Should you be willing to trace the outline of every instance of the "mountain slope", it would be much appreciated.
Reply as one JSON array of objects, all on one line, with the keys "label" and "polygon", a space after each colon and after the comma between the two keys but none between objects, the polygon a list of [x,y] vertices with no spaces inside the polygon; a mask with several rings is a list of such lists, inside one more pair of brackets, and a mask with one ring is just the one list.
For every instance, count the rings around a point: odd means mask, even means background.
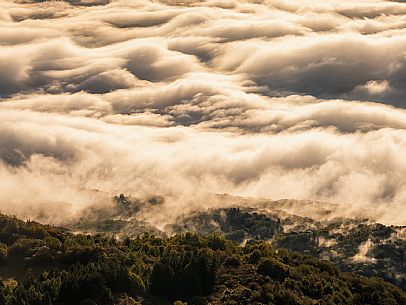
[{"label": "mountain slope", "polygon": [[120,236],[134,236],[146,232],[161,236],[172,235],[177,233],[194,232],[205,235],[216,233],[224,234],[225,238],[241,244],[250,243],[256,240],[264,240],[269,242],[276,248],[284,248],[310,255],[333,262],[343,271],[351,271],[360,275],[380,277],[406,290],[406,226],[383,225],[367,218],[353,218],[343,217],[336,213],[336,205],[325,203],[296,201],[292,200],[270,201],[240,199],[226,196],[227,203],[222,204],[227,208],[216,208],[186,212],[173,219],[169,219],[163,230],[158,230],[145,215],[150,215],[152,209],[164,205],[164,200],[160,198],[137,199],[122,195],[115,198],[114,203],[107,207],[93,207],[87,210],[76,222],[67,224],[71,228],[85,232],[114,234]]},{"label": "mountain slope", "polygon": [[[2,276],[0,291],[0,304],[14,305],[19,304],[59,304],[63,305],[108,304],[170,304],[178,300],[186,301],[190,304],[377,304],[406,304],[406,293],[395,286],[378,278],[358,276],[352,273],[344,273],[330,263],[311,256],[274,248],[268,242],[254,241],[242,247],[218,234],[210,234],[206,237],[192,233],[185,233],[169,237],[158,238],[148,234],[134,238],[117,239],[102,235],[92,235],[72,234],[63,229],[31,222],[25,222],[1,215],[0,230],[3,268],[0,272]],[[27,272],[24,277],[17,273],[12,280],[9,273],[14,263],[15,257],[19,257]],[[2,273],[8,267],[9,272]]]}]

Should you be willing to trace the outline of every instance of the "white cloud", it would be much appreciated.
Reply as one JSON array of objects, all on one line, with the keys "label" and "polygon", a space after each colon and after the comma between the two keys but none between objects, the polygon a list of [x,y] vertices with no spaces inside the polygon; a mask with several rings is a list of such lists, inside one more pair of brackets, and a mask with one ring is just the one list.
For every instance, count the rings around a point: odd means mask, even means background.
[{"label": "white cloud", "polygon": [[[90,204],[106,201],[114,193],[123,192],[135,195],[161,194],[167,197],[166,206],[159,212],[173,214],[190,207],[219,204],[210,194],[219,193],[270,198],[289,198],[323,200],[340,203],[345,213],[357,213],[367,207],[372,209],[376,218],[389,223],[405,224],[404,201],[406,194],[404,156],[406,152],[406,116],[405,105],[406,59],[404,6],[400,3],[379,1],[237,1],[187,1],[181,5],[178,1],[105,1],[23,2],[0,0],[0,46],[0,208],[4,211],[30,217],[57,221]],[[62,208],[63,216],[57,217]]]}]

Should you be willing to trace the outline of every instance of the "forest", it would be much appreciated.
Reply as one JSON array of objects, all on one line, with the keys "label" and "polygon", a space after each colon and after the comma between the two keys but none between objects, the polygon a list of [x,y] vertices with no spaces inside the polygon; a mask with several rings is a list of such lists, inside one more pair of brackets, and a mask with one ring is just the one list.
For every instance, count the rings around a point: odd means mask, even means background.
[{"label": "forest", "polygon": [[[122,195],[115,197],[113,204],[107,207],[95,206],[84,211],[82,216],[73,223],[66,223],[67,227],[79,232],[95,234],[99,233],[117,236],[120,238],[133,237],[147,233],[162,237],[183,233],[194,232],[205,236],[215,233],[223,235],[225,239],[230,240],[242,245],[261,240],[268,242],[276,249],[285,249],[298,252],[331,262],[336,265],[343,271],[350,271],[359,275],[379,277],[396,285],[406,292],[406,226],[383,225],[367,218],[351,218],[337,217],[333,214],[334,206],[314,203],[308,207],[312,212],[310,216],[301,216],[291,210],[292,204],[297,204],[301,209],[305,202],[283,201],[267,201],[257,204],[252,200],[245,201],[243,206],[234,204],[227,208],[215,208],[184,213],[168,223],[163,230],[159,230],[154,226],[142,219],[142,215],[150,209],[164,202],[163,198],[157,197],[142,199]],[[227,197],[227,201],[234,198]]]},{"label": "forest", "polygon": [[310,304],[406,304],[406,292],[380,278],[360,276],[350,272],[344,272],[331,263],[306,254],[273,247],[269,242],[257,240],[242,245],[227,239],[220,232],[203,235],[189,232],[176,234],[169,237],[157,237],[148,233],[134,237],[117,238],[103,234],[74,234],[66,229],[1,215],[0,220],[1,264],[0,305],[48,305],[52,304],[69,305],[79,305],[184,304]]}]

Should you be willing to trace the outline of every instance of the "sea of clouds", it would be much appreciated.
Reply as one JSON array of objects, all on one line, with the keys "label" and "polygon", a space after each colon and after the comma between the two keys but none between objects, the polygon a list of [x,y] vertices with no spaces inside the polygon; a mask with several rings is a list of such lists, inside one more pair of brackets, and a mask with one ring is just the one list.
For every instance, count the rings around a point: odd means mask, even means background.
[{"label": "sea of clouds", "polygon": [[53,222],[65,219],[91,204],[108,201],[113,194],[124,193],[136,196],[161,195],[166,198],[165,207],[160,207],[160,213],[180,213],[191,207],[205,208],[219,203],[212,196],[218,193],[271,199],[288,198],[330,201],[350,210],[369,210],[368,215],[386,223],[406,225],[406,55],[406,3],[369,0],[347,1],[338,0],[268,1],[174,1],[122,0],[16,1],[0,0],[0,211]]}]

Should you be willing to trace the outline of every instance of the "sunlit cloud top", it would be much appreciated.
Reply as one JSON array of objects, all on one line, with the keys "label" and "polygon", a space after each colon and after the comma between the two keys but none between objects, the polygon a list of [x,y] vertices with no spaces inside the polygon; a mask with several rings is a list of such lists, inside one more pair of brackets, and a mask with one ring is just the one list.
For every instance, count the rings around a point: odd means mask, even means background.
[{"label": "sunlit cloud top", "polygon": [[50,213],[50,220],[61,207],[69,214],[121,192],[137,195],[160,194],[167,197],[168,210],[193,206],[205,206],[210,194],[219,193],[276,199],[281,198],[324,200],[357,208],[374,210],[376,218],[386,222],[406,224],[405,204],[406,190],[404,157],[406,153],[406,64],[406,3],[391,1],[124,1],[87,0],[53,1],[0,1],[0,208],[26,216]]}]

